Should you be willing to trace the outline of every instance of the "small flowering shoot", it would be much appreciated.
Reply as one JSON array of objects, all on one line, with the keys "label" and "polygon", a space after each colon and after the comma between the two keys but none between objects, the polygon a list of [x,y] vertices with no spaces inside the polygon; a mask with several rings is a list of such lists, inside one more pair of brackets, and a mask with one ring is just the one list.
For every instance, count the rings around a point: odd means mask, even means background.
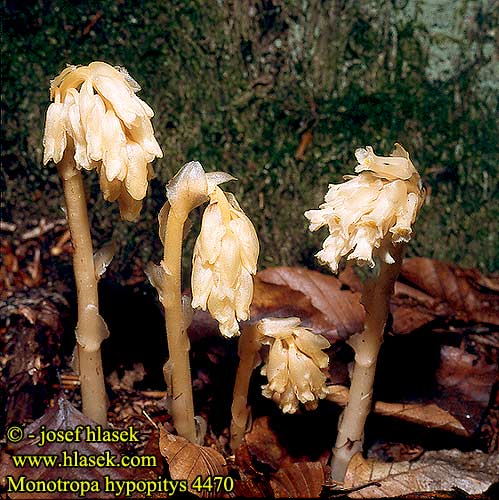
[{"label": "small flowering shoot", "polygon": [[195,208],[209,201],[203,217],[202,228],[194,249],[192,277],[192,307],[208,308],[213,317],[219,321],[221,331],[230,337],[239,331],[237,320],[247,319],[253,291],[252,274],[256,273],[256,262],[258,255],[258,242],[254,228],[230,194],[225,194],[217,185],[235,179],[228,174],[221,172],[206,173],[199,162],[190,162],[183,166],[167,186],[167,201],[159,215],[159,234],[164,246],[164,255],[159,267],[150,263],[146,271],[152,284],[157,290],[165,309],[166,326],[169,350],[169,357],[164,370],[172,405],[172,415],[178,433],[193,442],[201,440],[195,431],[189,356],[189,341],[187,335],[192,309],[181,302],[181,263],[183,231],[190,212]]},{"label": "small flowering shoot", "polygon": [[253,295],[253,276],[256,272],[259,244],[255,229],[236,201],[233,195],[223,192],[220,188],[216,187],[209,195],[210,201],[203,215],[202,227],[194,248],[192,279],[193,308],[208,309],[212,317],[218,321],[220,330],[224,336],[229,337],[240,334],[238,322],[249,319],[249,308]]},{"label": "small flowering shoot", "polygon": [[277,403],[284,413],[296,413],[300,402],[304,404],[306,409],[312,410],[317,408],[318,400],[324,398],[329,394],[326,385],[326,376],[322,370],[328,367],[329,357],[323,350],[328,348],[330,344],[323,336],[313,333],[307,328],[300,326],[301,320],[295,317],[287,318],[268,318],[261,320],[258,324],[258,329],[262,336],[261,343],[270,346],[267,363],[263,367],[261,373],[267,377],[268,383],[262,387],[263,395]]},{"label": "small flowering shoot", "polygon": [[373,385],[377,358],[389,311],[389,303],[395,281],[400,271],[404,246],[412,237],[412,227],[424,200],[424,193],[419,175],[411,161],[407,152],[400,144],[396,144],[391,156],[383,157],[375,155],[372,147],[357,150],[355,154],[358,164],[355,170],[358,176],[346,176],[344,184],[330,185],[324,203],[316,210],[310,210],[304,213],[310,222],[310,230],[314,231],[325,226],[329,229],[329,235],[324,242],[322,250],[317,254],[318,259],[336,273],[342,258],[379,268],[379,272],[364,288],[361,300],[367,313],[363,332],[348,339],[355,352],[355,364],[351,379],[349,401],[340,422],[331,467],[332,480],[342,481],[351,458],[362,449],[364,425],[371,406]]},{"label": "small flowering shoot", "polygon": [[151,161],[163,155],[154,137],[150,119],[153,115],[152,109],[135,95],[140,88],[124,69],[117,69],[103,62],[93,62],[87,66],[68,66],[51,82],[50,93],[51,103],[47,111],[43,141],[45,165],[51,160],[57,165],[63,186],[68,220],[74,251],[73,263],[78,296],[77,355],[80,375],[83,412],[100,425],[106,425],[107,403],[104,383],[100,345],[108,335],[107,327],[99,314],[98,304],[97,281],[105,271],[114,254],[114,244],[109,245],[93,254],[83,181],[80,170],[97,170],[104,198],[111,201],[118,200],[122,218],[132,221],[138,217],[152,172]]},{"label": "small flowering shoot", "polygon": [[[111,201],[118,201],[122,217],[132,222],[138,218],[147,190],[149,180],[153,175],[151,163],[156,157],[162,157],[162,152],[155,138],[150,119],[155,115],[152,109],[135,94],[141,89],[124,68],[115,68],[103,62],[93,62],[86,66],[69,66],[51,82],[50,97],[54,102],[48,107],[44,139],[44,165],[51,159],[57,164],[61,162],[65,150],[70,148],[76,169],[97,170],[104,199]],[[65,175],[73,175],[69,168]]]}]

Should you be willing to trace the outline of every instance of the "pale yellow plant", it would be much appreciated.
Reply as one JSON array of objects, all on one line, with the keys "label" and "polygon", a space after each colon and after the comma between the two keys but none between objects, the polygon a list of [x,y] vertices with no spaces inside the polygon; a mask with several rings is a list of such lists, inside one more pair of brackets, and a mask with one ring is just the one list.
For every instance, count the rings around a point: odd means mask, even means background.
[{"label": "pale yellow plant", "polygon": [[231,194],[223,192],[217,185],[235,179],[225,172],[206,173],[199,162],[193,161],[183,166],[167,186],[167,200],[159,215],[159,234],[164,246],[164,255],[160,265],[149,264],[146,271],[151,282],[158,291],[160,299],[164,306],[169,353],[169,358],[164,367],[165,379],[168,385],[174,423],[179,434],[194,442],[202,440],[202,436],[197,435],[195,427],[189,359],[189,342],[187,331],[192,315],[191,307],[183,303],[181,293],[181,263],[183,231],[190,212],[207,201],[210,201],[203,215],[202,227],[194,249],[191,287],[193,296],[192,307],[207,308],[212,316],[219,321],[221,332],[227,336],[233,335],[239,331],[237,320],[244,320],[249,318],[249,307],[253,292],[253,275],[256,271],[259,245],[254,228]]},{"label": "pale yellow plant", "polygon": [[152,172],[150,161],[163,155],[154,137],[150,119],[153,115],[152,109],[135,95],[140,88],[124,69],[115,68],[103,62],[94,62],[86,66],[68,66],[51,82],[50,93],[51,103],[47,111],[44,138],[44,164],[52,160],[57,166],[63,185],[68,220],[74,251],[73,262],[78,300],[78,324],[76,330],[78,368],[80,375],[83,413],[99,424],[105,425],[107,416],[107,400],[104,383],[100,345],[108,334],[107,327],[99,314],[97,280],[104,271],[113,255],[111,247],[97,253],[94,260],[83,179],[80,171],[97,169],[104,198],[111,201],[118,200],[122,217],[132,221],[138,217]]},{"label": "pale yellow plant", "polygon": [[317,255],[320,262],[329,266],[333,272],[337,272],[342,256],[373,267],[379,262],[379,271],[364,287],[362,302],[366,310],[366,318],[363,332],[352,336],[348,341],[355,351],[355,363],[352,373],[348,404],[340,420],[331,466],[331,479],[342,482],[351,457],[362,449],[364,425],[371,406],[373,385],[377,359],[389,311],[390,299],[395,281],[400,271],[404,246],[412,237],[412,226],[423,203],[424,195],[420,178],[405,149],[397,143],[390,157],[375,156],[372,147],[357,150],[355,154],[359,165],[354,169],[358,176],[347,176],[344,183],[330,186],[324,202],[318,210],[306,211],[305,216],[309,219],[311,232],[327,225],[330,234],[323,243],[323,248]]}]

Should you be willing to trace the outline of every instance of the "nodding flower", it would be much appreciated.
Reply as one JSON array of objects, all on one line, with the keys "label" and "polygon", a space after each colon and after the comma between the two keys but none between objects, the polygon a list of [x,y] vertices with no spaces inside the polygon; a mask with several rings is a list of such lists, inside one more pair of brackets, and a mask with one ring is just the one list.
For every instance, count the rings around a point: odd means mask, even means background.
[{"label": "nodding flower", "polygon": [[317,255],[320,262],[329,266],[333,272],[337,272],[339,263],[343,256],[374,267],[374,257],[378,256],[388,263],[394,261],[383,243],[387,237],[394,243],[408,242],[411,237],[413,224],[424,200],[424,194],[420,178],[406,151],[399,143],[389,157],[376,156],[370,146],[365,149],[358,149],[355,153],[359,165],[354,169],[358,176],[345,176],[346,182],[335,185],[330,185],[323,204],[318,209],[305,212],[305,216],[309,219],[311,232],[327,225],[330,234],[323,243],[323,248]]},{"label": "nodding flower", "polygon": [[301,320],[295,317],[287,318],[265,318],[258,323],[258,329],[262,335],[261,342],[270,346],[268,360],[262,369],[262,374],[267,376],[268,383],[262,387],[264,396],[276,402],[284,413],[296,413],[300,402],[305,404],[306,409],[315,409],[318,404],[318,400],[324,398],[329,394],[326,385],[326,375],[322,372],[322,368],[327,368],[329,361],[328,355],[322,351],[330,346],[329,342],[320,335],[312,333],[309,329],[300,326]]},{"label": "nodding flower", "polygon": [[215,187],[209,194],[210,201],[203,215],[201,230],[194,248],[192,275],[192,304],[194,308],[208,309],[211,315],[218,321],[220,330],[224,336],[229,337],[240,334],[238,322],[249,319],[249,308],[253,295],[253,276],[256,272],[257,261],[259,252],[259,242],[253,225],[240,207],[232,194],[223,192],[219,187]]},{"label": "nodding flower", "polygon": [[104,198],[110,201],[118,200],[121,216],[127,220],[134,220],[138,218],[150,179],[153,175],[151,163],[155,157],[162,157],[162,152],[154,136],[151,119],[155,112],[135,94],[141,89],[124,68],[115,68],[104,62],[93,62],[86,66],[68,66],[51,83],[50,96],[53,101],[47,111],[44,139],[44,165],[51,159],[57,164],[61,162],[64,153],[69,147],[77,169],[97,169]]}]

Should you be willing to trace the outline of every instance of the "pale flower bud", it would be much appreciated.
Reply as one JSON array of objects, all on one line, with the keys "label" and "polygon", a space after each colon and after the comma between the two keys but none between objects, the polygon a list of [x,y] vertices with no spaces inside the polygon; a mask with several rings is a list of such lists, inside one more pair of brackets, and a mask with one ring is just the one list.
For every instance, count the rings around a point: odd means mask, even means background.
[{"label": "pale flower bud", "polygon": [[208,309],[210,313],[219,323],[220,332],[229,338],[240,333],[238,322],[249,318],[249,308],[253,294],[253,274],[255,274],[259,250],[259,244],[255,229],[232,195],[224,193],[220,188],[215,187],[209,195],[210,201],[203,215],[201,230],[195,245],[193,258],[192,281],[193,308]]},{"label": "pale flower bud", "polygon": [[118,200],[122,217],[127,220],[135,220],[140,212],[150,179],[153,175],[151,164],[155,157],[162,157],[162,152],[155,138],[150,120],[154,113],[148,105],[134,94],[141,89],[124,68],[115,68],[103,62],[93,62],[87,66],[69,66],[51,82],[51,97],[54,101],[48,108],[43,142],[44,146],[44,165],[51,159],[56,163],[60,162],[67,146],[71,144],[77,169],[97,169],[104,198],[110,201]]},{"label": "pale flower bud", "polygon": [[263,336],[261,342],[270,346],[267,363],[262,367],[262,374],[267,376],[268,383],[262,387],[264,396],[274,400],[284,413],[293,413],[297,411],[300,402],[304,404],[307,409],[316,409],[319,399],[325,398],[328,394],[326,383],[327,378],[322,369],[327,368],[329,361],[328,355],[322,351],[330,346],[329,342],[322,336],[312,333],[309,329],[300,326],[300,318],[291,317],[289,318],[268,318],[261,320],[258,324],[258,329]]},{"label": "pale flower bud", "polygon": [[193,161],[184,165],[170,181],[166,188],[168,201],[171,208],[180,218],[186,218],[189,212],[206,201],[217,185],[236,179],[228,173],[218,171],[206,173],[199,161]]},{"label": "pale flower bud", "polygon": [[339,263],[343,255],[374,267],[374,258],[377,254],[387,262],[393,261],[382,242],[388,235],[393,243],[409,242],[412,234],[412,227],[424,198],[420,177],[405,150],[400,144],[396,144],[390,157],[379,157],[374,154],[372,147],[356,150],[355,155],[359,164],[354,170],[360,175],[346,177],[346,182],[336,185],[330,185],[323,204],[316,210],[310,210],[304,213],[310,222],[309,230],[314,231],[324,226],[328,227],[330,234],[323,243],[323,248],[317,255],[319,261],[330,266],[333,272],[337,272]]}]

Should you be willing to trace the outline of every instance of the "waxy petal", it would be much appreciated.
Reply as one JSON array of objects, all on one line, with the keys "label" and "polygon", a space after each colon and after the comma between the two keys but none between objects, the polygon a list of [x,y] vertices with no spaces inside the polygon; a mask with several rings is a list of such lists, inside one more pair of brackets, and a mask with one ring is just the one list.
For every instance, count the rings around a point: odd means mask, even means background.
[{"label": "waxy petal", "polygon": [[126,147],[128,159],[127,167],[127,174],[125,180],[125,185],[132,198],[137,200],[141,200],[146,196],[148,184],[148,179],[147,162],[144,151],[140,145],[132,141],[128,141]]},{"label": "waxy petal", "polygon": [[329,342],[321,336],[314,334],[304,327],[299,326],[300,319],[295,317],[289,318],[265,318],[258,323],[257,327],[263,337],[260,341],[264,344],[270,344],[269,354],[267,362],[262,369],[261,373],[267,377],[268,383],[262,387],[264,396],[273,399],[280,407],[284,413],[294,413],[298,408],[299,402],[307,404],[306,409],[317,407],[317,400],[327,395],[326,377],[320,369],[328,366],[329,356],[322,351],[329,346]]},{"label": "waxy petal", "polygon": [[[310,210],[304,213],[310,222],[309,229],[314,231],[324,226],[329,228],[330,234],[323,243],[323,248],[316,255],[320,262],[329,266],[332,271],[337,273],[342,256],[363,263],[368,263],[371,267],[375,266],[375,256],[380,257],[384,239],[389,236],[392,243],[408,242],[412,233],[411,227],[422,204],[424,194],[419,176],[412,163],[407,152],[400,144],[396,144],[391,157],[380,157],[375,155],[372,147],[357,150],[355,154],[359,163],[355,171],[361,173],[357,176],[348,176],[343,184],[331,185],[319,210]],[[387,263],[391,257],[383,254],[383,258]]]},{"label": "waxy petal", "polygon": [[[123,68],[115,68],[103,62],[97,61],[85,66],[68,66],[51,83],[51,98],[56,101],[48,107],[44,140],[44,163],[52,159],[56,163],[60,162],[67,147],[74,148],[73,155],[78,168],[97,169],[100,176],[106,177],[100,182],[105,198],[109,200],[119,199],[121,212],[130,220],[135,219],[140,212],[141,200],[145,197],[152,170],[150,164],[155,158],[163,155],[155,138],[150,119],[154,114],[151,108],[134,94],[141,88]],[[119,187],[116,182],[124,185]]]}]

